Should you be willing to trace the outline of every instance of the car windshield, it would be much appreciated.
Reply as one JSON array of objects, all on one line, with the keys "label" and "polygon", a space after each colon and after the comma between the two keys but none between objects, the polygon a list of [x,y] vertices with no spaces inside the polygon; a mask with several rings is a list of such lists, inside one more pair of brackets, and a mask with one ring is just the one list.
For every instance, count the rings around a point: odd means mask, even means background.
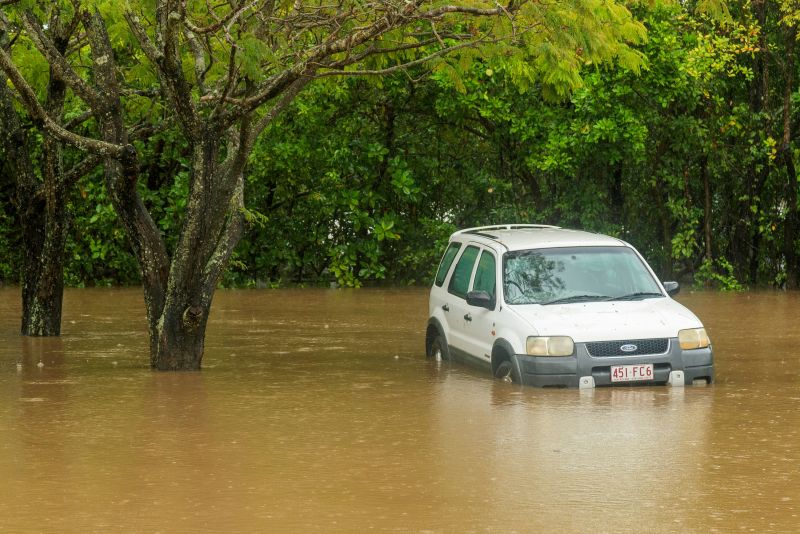
[{"label": "car windshield", "polygon": [[503,284],[505,300],[508,304],[557,304],[581,302],[623,300],[639,300],[649,298],[662,298],[663,294],[658,284],[637,254],[628,247],[568,247],[525,250],[509,252],[504,255],[503,266]]}]

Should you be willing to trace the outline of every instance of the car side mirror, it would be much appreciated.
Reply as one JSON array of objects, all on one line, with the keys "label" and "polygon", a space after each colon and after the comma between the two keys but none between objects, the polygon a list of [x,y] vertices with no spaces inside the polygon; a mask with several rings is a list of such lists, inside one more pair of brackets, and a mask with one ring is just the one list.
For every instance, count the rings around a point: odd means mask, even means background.
[{"label": "car side mirror", "polygon": [[669,296],[674,296],[680,292],[680,286],[678,282],[674,281],[664,281],[663,285]]},{"label": "car side mirror", "polygon": [[478,290],[474,291],[470,291],[467,295],[466,301],[468,305],[485,308],[490,310],[494,309],[494,299],[489,295],[487,291],[483,290]]}]

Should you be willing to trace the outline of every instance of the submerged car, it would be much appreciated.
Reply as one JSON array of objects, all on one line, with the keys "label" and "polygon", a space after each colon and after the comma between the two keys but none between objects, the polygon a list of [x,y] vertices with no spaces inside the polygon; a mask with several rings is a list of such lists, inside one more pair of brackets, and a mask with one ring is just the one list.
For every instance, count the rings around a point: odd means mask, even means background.
[{"label": "submerged car", "polygon": [[643,257],[629,244],[614,237],[544,225],[520,225],[474,227],[454,233],[444,253],[430,293],[426,345],[427,356],[438,360],[461,359],[489,370],[497,378],[528,385],[591,388],[598,386],[658,384],[677,386],[714,382],[713,349],[702,323],[694,314],[670,297],[680,290],[677,282],[660,282]]}]

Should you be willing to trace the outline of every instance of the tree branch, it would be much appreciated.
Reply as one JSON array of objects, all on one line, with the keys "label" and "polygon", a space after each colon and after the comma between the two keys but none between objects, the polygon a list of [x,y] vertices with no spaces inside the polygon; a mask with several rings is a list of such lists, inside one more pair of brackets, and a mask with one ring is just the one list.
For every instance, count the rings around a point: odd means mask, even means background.
[{"label": "tree branch", "polygon": [[[171,60],[168,56],[173,56],[177,51],[170,51],[167,43],[163,50],[158,49],[147,34],[138,17],[132,11],[125,11],[124,16],[131,30],[143,51],[153,65],[158,77],[163,91],[166,97],[173,105],[176,113],[186,132],[190,138],[196,139],[198,123],[196,111],[191,101],[191,91],[183,76],[182,72],[175,72],[174,56]],[[161,3],[159,8],[165,7]]]},{"label": "tree branch", "polygon": [[94,116],[94,113],[91,111],[86,111],[75,117],[68,122],[64,125],[64,129],[71,130]]},{"label": "tree branch", "polygon": [[39,102],[33,90],[15,66],[8,53],[0,48],[0,66],[16,88],[20,100],[36,124],[45,129],[54,136],[80,149],[93,153],[111,157],[121,157],[129,151],[128,147],[86,137],[76,134],[65,129],[49,116]]},{"label": "tree branch", "polygon": [[[507,14],[512,11],[503,7],[499,7],[491,9],[484,9],[465,6],[448,5],[439,7],[425,12],[422,12],[415,18],[424,19],[438,18],[446,14],[459,13],[483,17],[489,17]],[[516,10],[519,6],[514,6],[512,10]]]},{"label": "tree branch", "polygon": [[189,31],[184,34],[194,57],[194,66],[196,82],[201,95],[207,94],[207,90],[205,86],[205,76],[208,70],[206,65],[205,56],[205,52],[200,40],[193,32]]},{"label": "tree branch", "polygon": [[257,89],[254,95],[241,100],[240,109],[231,113],[231,119],[235,119],[246,113],[250,112],[276,96],[300,77],[301,73],[306,72],[309,65],[317,64],[337,53],[344,52],[390,31],[408,20],[425,0],[410,0],[397,12],[388,14],[373,23],[336,40],[331,42],[326,42],[310,50],[306,59],[288,69],[265,80]]},{"label": "tree branch", "polygon": [[[475,46],[479,43],[486,42],[478,40],[462,43],[436,51],[422,58],[382,69],[370,70],[354,70],[350,71],[341,69],[335,70],[331,70],[315,74],[317,78],[333,76],[378,76],[388,74],[411,67],[419,65],[457,50]],[[351,62],[339,62],[339,64],[347,65],[356,62]]]},{"label": "tree branch", "polygon": [[[247,3],[243,3],[238,9],[233,9],[225,16],[221,18],[216,18],[216,22],[205,27],[197,26],[184,16],[184,25],[192,32],[198,34],[203,34],[212,33],[218,30],[224,25],[235,22],[244,12],[258,4],[258,0]],[[182,3],[182,14],[185,15],[185,0]]]},{"label": "tree branch", "polygon": [[62,182],[65,191],[72,188],[82,177],[86,175],[99,165],[102,164],[105,158],[103,156],[96,154],[90,154],[80,162],[76,164],[63,175]]},{"label": "tree branch", "polygon": [[217,243],[217,247],[205,267],[203,273],[206,289],[203,293],[210,298],[221,274],[240,239],[243,229],[244,208],[243,175],[240,175],[237,179],[233,197],[231,198],[228,217],[222,230],[222,234]]},{"label": "tree branch", "polygon": [[56,73],[74,92],[92,108],[99,111],[101,105],[103,101],[100,95],[84,80],[76,73],[72,67],[56,48],[52,42],[45,34],[40,23],[30,10],[24,10],[22,20],[29,37],[39,51],[45,58]]},{"label": "tree branch", "polygon": [[290,85],[288,89],[282,94],[281,98],[257,123],[250,133],[246,142],[246,148],[248,151],[252,149],[258,137],[271,123],[294,99],[297,95],[313,78],[312,76],[303,76]]}]

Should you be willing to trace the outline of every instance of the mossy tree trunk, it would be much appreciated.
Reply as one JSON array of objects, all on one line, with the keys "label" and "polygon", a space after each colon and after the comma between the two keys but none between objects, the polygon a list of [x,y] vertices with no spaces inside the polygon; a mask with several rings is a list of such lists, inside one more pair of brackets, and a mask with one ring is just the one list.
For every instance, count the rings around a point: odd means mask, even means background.
[{"label": "mossy tree trunk", "polygon": [[[4,73],[0,78],[0,120],[4,126],[0,134],[0,142],[15,179],[15,191],[14,200],[24,244],[21,278],[22,290],[22,307],[21,334],[31,336],[56,336],[60,334],[64,279],[64,260],[67,225],[66,195],[69,183],[84,169],[74,169],[67,173],[63,167],[62,143],[45,131],[43,135],[43,142],[38,163],[41,179],[37,175],[27,131],[14,107],[13,99]],[[58,121],[63,114],[66,92],[66,85],[51,68],[49,75],[44,110]],[[54,8],[48,24],[54,49],[64,56],[75,27],[74,22],[62,20],[60,12]],[[2,26],[0,30],[0,45],[8,49],[9,41]]]}]

